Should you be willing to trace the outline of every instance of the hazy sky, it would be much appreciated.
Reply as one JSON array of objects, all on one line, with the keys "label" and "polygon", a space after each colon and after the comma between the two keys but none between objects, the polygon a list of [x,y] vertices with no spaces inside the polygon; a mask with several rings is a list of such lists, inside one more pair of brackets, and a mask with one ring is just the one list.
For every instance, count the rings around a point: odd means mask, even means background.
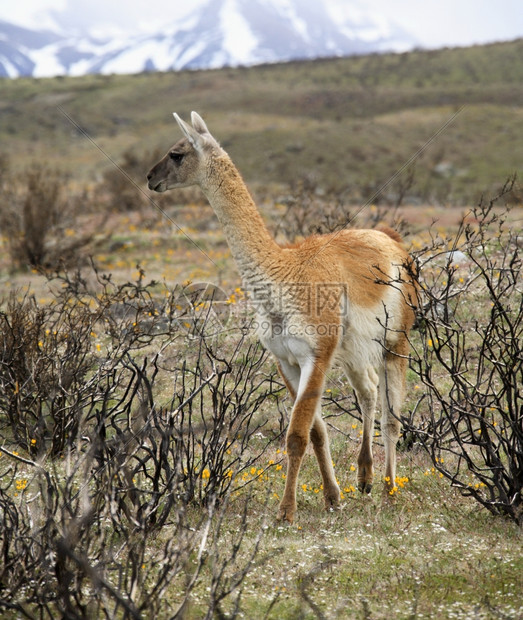
[{"label": "hazy sky", "polygon": [[[460,45],[510,39],[523,36],[523,0],[355,0],[357,4],[394,21],[404,28],[425,46]],[[120,31],[131,32],[151,31],[160,28],[162,23],[171,22],[206,0],[23,0],[16,2],[1,1],[0,6],[0,18],[23,25],[40,27],[51,24],[48,17],[50,9],[54,9],[61,23],[72,29],[96,28],[100,34]],[[345,10],[350,10],[351,0],[325,0]]]}]

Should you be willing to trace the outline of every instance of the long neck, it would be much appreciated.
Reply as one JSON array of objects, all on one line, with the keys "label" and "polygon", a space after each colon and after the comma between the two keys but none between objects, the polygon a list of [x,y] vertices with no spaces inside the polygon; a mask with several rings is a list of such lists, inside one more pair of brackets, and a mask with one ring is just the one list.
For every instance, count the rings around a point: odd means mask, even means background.
[{"label": "long neck", "polygon": [[247,281],[251,276],[263,274],[270,263],[281,253],[281,249],[276,243],[266,227],[248,190],[240,174],[228,156],[224,153],[215,159],[211,172],[202,187],[205,194],[221,223],[233,256],[237,263],[240,274]]}]

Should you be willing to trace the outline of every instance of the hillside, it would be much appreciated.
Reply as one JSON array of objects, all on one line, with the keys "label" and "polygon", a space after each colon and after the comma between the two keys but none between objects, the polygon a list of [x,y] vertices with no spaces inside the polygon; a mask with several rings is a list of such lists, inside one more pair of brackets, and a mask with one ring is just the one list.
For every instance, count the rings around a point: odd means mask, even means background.
[{"label": "hillside", "polygon": [[[343,191],[351,202],[367,201],[396,171],[430,140],[462,105],[462,111],[417,159],[414,180],[406,201],[452,204],[474,203],[482,192],[492,191],[521,166],[523,156],[523,40],[508,43],[470,48],[359,57],[207,71],[70,78],[3,80],[0,102],[0,152],[9,153],[14,166],[21,169],[38,159],[68,170],[75,181],[93,181],[113,166],[97,147],[117,161],[130,149],[144,160],[144,174],[148,165],[146,153],[158,149],[165,150],[178,136],[171,114],[172,110],[186,116],[193,109],[199,110],[252,186],[286,186],[307,175],[325,190]],[[394,202],[395,184],[391,184],[381,198]],[[64,112],[91,137],[91,142],[65,117]]]}]

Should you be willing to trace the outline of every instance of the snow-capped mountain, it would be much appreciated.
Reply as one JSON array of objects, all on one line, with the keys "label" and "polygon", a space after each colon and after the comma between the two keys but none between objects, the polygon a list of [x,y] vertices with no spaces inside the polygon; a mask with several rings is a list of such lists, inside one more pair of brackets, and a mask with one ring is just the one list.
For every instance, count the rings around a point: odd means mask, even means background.
[{"label": "snow-capped mountain", "polygon": [[321,57],[343,56],[389,50],[402,51],[412,48],[417,42],[412,37],[394,25],[361,10],[361,5],[357,5],[340,19],[320,0],[208,0],[182,20],[168,24],[158,32],[102,40],[86,34],[71,35],[59,29],[36,31],[0,21],[0,77],[78,75],[89,73],[135,73],[144,71],[212,68]]}]

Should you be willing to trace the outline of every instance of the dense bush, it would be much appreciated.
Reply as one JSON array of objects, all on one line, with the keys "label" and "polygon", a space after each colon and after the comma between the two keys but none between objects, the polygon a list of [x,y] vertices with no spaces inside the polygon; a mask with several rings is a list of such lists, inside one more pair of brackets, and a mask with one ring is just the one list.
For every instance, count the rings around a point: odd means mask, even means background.
[{"label": "dense bush", "polygon": [[147,195],[144,190],[145,173],[160,157],[160,151],[138,155],[134,149],[129,149],[123,153],[121,160],[108,168],[103,177],[103,181],[98,188],[99,199],[103,202],[107,202],[109,209],[119,211],[130,211],[140,209],[148,202]]},{"label": "dense bush", "polygon": [[425,389],[422,421],[411,418],[405,426],[430,454],[435,468],[465,495],[471,496],[492,513],[505,515],[519,523],[523,523],[523,305],[521,236],[508,222],[509,211],[495,206],[512,188],[513,180],[504,187],[499,196],[471,211],[452,240],[433,239],[433,243],[417,253],[421,288],[419,314],[420,343],[414,346],[411,366]]},{"label": "dense bush", "polygon": [[[304,177],[292,185],[288,195],[280,197],[279,202],[285,206],[285,211],[279,218],[274,227],[274,236],[281,234],[288,241],[293,242],[301,237],[317,234],[329,234],[349,227],[373,228],[386,223],[401,232],[404,226],[404,222],[397,218],[397,210],[368,204],[358,208],[348,207],[343,197],[323,191],[312,178]],[[403,195],[397,197],[396,207],[400,205]],[[377,199],[381,192],[377,192],[373,197]]]},{"label": "dense bush", "polygon": [[[258,345],[246,343],[244,333],[229,334],[232,350],[200,321],[197,332],[184,330],[191,308],[179,305],[180,291],[167,292],[153,282],[145,284],[142,271],[137,281],[120,285],[96,273],[90,284],[78,274],[54,278],[55,300],[41,308],[34,299],[11,297],[1,317],[0,376],[0,510],[2,517],[0,607],[28,618],[80,617],[141,618],[161,613],[182,618],[204,570],[211,583],[208,599],[198,603],[203,618],[219,613],[222,606],[239,608],[243,580],[254,565],[263,531],[249,538],[250,551],[237,558],[247,531],[247,511],[251,501],[242,472],[249,471],[279,433],[264,428],[263,403],[282,388],[263,369],[265,354]],[[234,545],[213,554],[224,535],[223,519],[234,496],[237,516]]]},{"label": "dense bush", "polygon": [[36,162],[22,173],[9,172],[9,158],[4,158],[0,180],[0,231],[6,241],[13,266],[18,267],[30,266],[54,269],[60,266],[76,266],[86,259],[81,250],[93,243],[94,237],[103,230],[104,217],[96,217],[96,222],[84,230],[80,230],[79,219],[86,210],[85,197],[66,195],[68,179],[65,173]]},{"label": "dense bush", "polygon": [[38,306],[34,298],[27,296],[20,301],[12,293],[4,312],[0,313],[0,412],[4,424],[8,422],[13,441],[16,445],[34,455],[43,451],[52,456],[60,456],[67,446],[76,444],[83,415],[87,409],[87,403],[93,391],[86,374],[94,368],[96,359],[91,344],[96,315],[88,310],[81,312],[75,311],[65,303],[55,307]]}]

